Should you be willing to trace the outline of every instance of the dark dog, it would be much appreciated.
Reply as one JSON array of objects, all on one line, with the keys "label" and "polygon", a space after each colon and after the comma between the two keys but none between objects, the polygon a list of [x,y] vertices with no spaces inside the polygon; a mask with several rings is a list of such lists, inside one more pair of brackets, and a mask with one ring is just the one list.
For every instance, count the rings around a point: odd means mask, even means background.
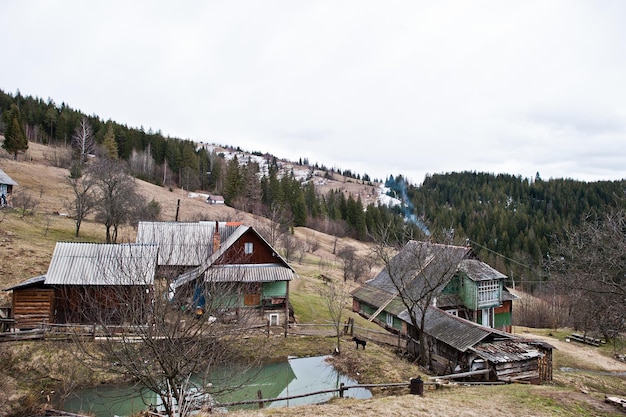
[{"label": "dark dog", "polygon": [[351,339],[356,343],[356,349],[358,349],[360,344],[364,349],[365,349],[367,341],[365,340],[360,339],[355,336]]}]

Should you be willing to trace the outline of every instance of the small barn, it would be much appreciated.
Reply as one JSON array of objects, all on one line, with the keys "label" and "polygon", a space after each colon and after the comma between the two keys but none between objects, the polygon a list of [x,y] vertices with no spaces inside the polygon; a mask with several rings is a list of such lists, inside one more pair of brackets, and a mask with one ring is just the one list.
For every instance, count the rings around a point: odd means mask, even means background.
[{"label": "small barn", "polygon": [[[518,337],[512,334],[479,325],[431,306],[427,309],[424,330],[430,367],[435,374],[442,375],[478,372],[480,379],[511,382],[517,381],[540,382],[552,379],[552,346],[546,343]],[[417,333],[411,324],[409,313],[405,311],[399,317],[407,323],[408,333],[410,337],[409,350],[417,353]]]},{"label": "small barn", "polygon": [[17,285],[5,289],[5,291],[12,291],[12,305],[11,312],[14,323],[14,327],[20,329],[29,329],[38,327],[43,323],[54,323],[55,301],[55,293],[54,289],[45,285],[45,281],[46,275],[31,278]]},{"label": "small barn", "polygon": [[[12,292],[12,314],[16,329],[26,329],[38,327],[43,323],[63,324],[68,323],[104,323],[111,324],[144,322],[147,318],[147,311],[154,281],[158,249],[155,245],[121,244],[117,245],[88,243],[57,242],[46,275],[35,277],[7,289]],[[131,317],[128,313],[128,307],[136,307]]]}]

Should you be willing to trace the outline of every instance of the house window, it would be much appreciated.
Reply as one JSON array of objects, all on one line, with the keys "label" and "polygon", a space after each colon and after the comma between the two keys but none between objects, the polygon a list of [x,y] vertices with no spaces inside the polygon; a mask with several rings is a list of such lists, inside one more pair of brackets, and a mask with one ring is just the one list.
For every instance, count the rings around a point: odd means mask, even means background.
[{"label": "house window", "polygon": [[251,242],[245,242],[244,247],[244,253],[247,254],[252,254],[253,250],[253,243]]},{"label": "house window", "polygon": [[491,280],[487,281],[479,282],[478,289],[478,307],[499,304],[499,292],[500,288],[499,281],[495,280]]},{"label": "house window", "polygon": [[270,326],[278,326],[279,324],[279,314],[274,313],[270,313],[272,314],[269,314],[269,321]]},{"label": "house window", "polygon": [[452,309],[450,310],[446,310],[447,313],[451,315],[459,317],[458,316],[458,309]]},{"label": "house window", "polygon": [[394,320],[394,316],[391,314],[387,312],[386,315],[386,324],[391,327],[393,327]]}]

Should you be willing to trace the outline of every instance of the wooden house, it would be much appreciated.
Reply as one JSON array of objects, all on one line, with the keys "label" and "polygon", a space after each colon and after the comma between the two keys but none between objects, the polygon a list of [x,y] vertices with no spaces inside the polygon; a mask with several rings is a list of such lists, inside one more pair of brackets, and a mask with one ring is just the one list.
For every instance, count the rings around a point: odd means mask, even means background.
[{"label": "wooden house", "polygon": [[221,307],[237,314],[250,313],[262,322],[268,322],[272,325],[286,324],[289,318],[289,282],[298,276],[295,271],[253,227],[241,225],[225,239],[213,238],[216,250],[200,265],[178,276],[171,286],[172,298],[185,299],[195,308],[202,307],[210,301],[219,303]]},{"label": "wooden house", "polygon": [[[425,242],[410,241],[374,278],[352,292],[353,300],[353,310],[393,332],[404,334],[410,338],[409,349],[412,353],[417,354],[418,331],[414,328],[412,319],[421,315],[420,311],[426,311],[424,332],[427,340],[429,362],[435,372],[471,371],[475,360],[485,359],[474,351],[480,350],[479,343],[497,343],[491,347],[496,353],[489,359],[495,362],[505,359],[507,347],[502,344],[502,339],[514,344],[522,343],[507,332],[511,332],[513,295],[504,286],[506,276],[479,260],[470,247],[434,244]],[[535,354],[535,347],[516,345],[520,355],[514,360],[516,373],[509,378],[519,377],[531,380],[539,378],[540,358],[551,357],[551,349]],[[413,306],[414,312],[409,312],[407,306],[402,300],[401,293],[408,299],[421,304]],[[524,360],[532,361],[531,370],[520,364]],[[497,352],[500,347],[504,350],[500,356]],[[494,379],[503,376],[494,372]]]},{"label": "wooden house", "polygon": [[[12,312],[17,330],[37,327],[44,323],[105,323],[109,324],[124,323],[136,324],[147,321],[146,307],[149,302],[156,266],[158,248],[154,245],[122,244],[118,245],[85,243],[57,242],[46,275],[35,277],[5,290],[12,291]],[[127,309],[134,302],[136,307],[133,317],[126,315]],[[121,302],[125,305],[124,309],[120,308]]]},{"label": "wooden house", "polygon": [[155,244],[159,246],[158,263],[156,277],[170,280],[174,279],[179,275],[202,264],[218,249],[221,241],[231,235],[241,224],[240,222],[149,222],[144,221],[139,222],[136,239],[137,244]]},{"label": "wooden house", "polygon": [[405,291],[413,299],[420,298],[419,294],[427,294],[433,305],[449,313],[485,326],[510,331],[512,320],[512,301],[514,297],[506,288],[504,284],[506,276],[480,261],[469,246],[456,246],[414,241],[410,241],[375,277],[353,291],[353,310],[359,312],[391,330],[402,330],[402,321],[396,318],[405,308],[399,296],[399,290]]},{"label": "wooden house", "polygon": [[7,197],[13,192],[13,186],[19,185],[0,168],[0,205],[5,205]]}]

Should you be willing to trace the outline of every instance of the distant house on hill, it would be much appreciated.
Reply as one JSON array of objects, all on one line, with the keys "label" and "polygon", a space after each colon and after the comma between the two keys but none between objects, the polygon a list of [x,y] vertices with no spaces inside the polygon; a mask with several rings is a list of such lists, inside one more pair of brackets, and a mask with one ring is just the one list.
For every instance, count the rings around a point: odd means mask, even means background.
[{"label": "distant house on hill", "polygon": [[[478,259],[471,247],[433,244],[425,242],[411,241],[373,278],[352,292],[354,311],[393,332],[403,334],[409,338],[408,349],[416,356],[419,352],[419,329],[415,328],[413,323],[420,323],[424,313],[424,332],[429,365],[438,374],[479,370],[483,366],[491,371],[493,378],[534,380],[551,379],[551,347],[523,342],[511,334],[513,296],[504,285],[505,276]],[[408,310],[412,303],[413,312]]]},{"label": "distant house on hill", "polygon": [[57,242],[46,275],[31,278],[4,291],[12,291],[12,315],[17,329],[33,328],[45,323],[104,323],[113,324],[131,321],[137,323],[143,323],[147,318],[147,309],[136,310],[145,313],[128,317],[120,317],[118,306],[122,299],[127,304],[129,299],[135,300],[138,304],[147,306],[150,302],[149,298],[154,281],[158,247],[153,245],[121,244],[117,245],[88,243]]},{"label": "distant house on hill", "polygon": [[0,168],[0,206],[6,205],[6,199],[13,191],[13,187],[19,184],[10,177],[2,170]]},{"label": "distant house on hill", "polygon": [[223,196],[215,195],[209,195],[206,200],[208,204],[225,204],[225,201]]}]

